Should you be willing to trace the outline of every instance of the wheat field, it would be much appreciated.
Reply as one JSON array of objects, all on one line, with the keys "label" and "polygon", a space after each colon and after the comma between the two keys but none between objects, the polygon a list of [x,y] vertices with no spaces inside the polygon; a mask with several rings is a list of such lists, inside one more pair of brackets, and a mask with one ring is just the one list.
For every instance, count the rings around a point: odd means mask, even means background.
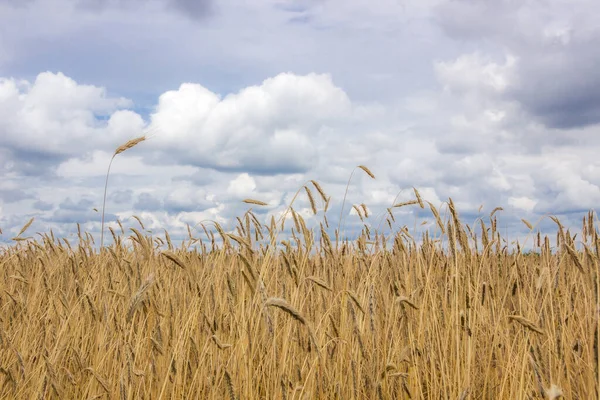
[{"label": "wheat field", "polygon": [[[391,206],[383,223],[391,228],[395,209],[412,206],[430,214],[436,228],[416,238],[406,229],[376,231],[367,224],[370,217],[366,205],[353,206],[365,226],[355,242],[330,236],[326,210],[330,200],[317,181],[302,188],[318,220],[317,228],[309,229],[305,220],[290,204],[286,218],[262,224],[251,207],[263,207],[262,201],[247,199],[248,211],[237,219],[237,227],[228,231],[216,223],[189,230],[189,238],[175,245],[166,231],[161,235],[147,233],[140,219],[138,228],[109,230],[114,243],[99,250],[90,234],[80,231],[77,240],[56,239],[51,232],[30,240],[24,237],[31,220],[0,254],[0,398],[5,399],[539,399],[590,399],[598,397],[598,280],[600,245],[595,213],[591,212],[583,219],[581,232],[574,236],[556,220],[556,237],[541,236],[527,220],[534,251],[526,253],[507,243],[497,230],[498,208],[471,226],[462,223],[451,199],[442,213],[415,193],[415,200]],[[282,240],[282,227],[291,233]]]}]

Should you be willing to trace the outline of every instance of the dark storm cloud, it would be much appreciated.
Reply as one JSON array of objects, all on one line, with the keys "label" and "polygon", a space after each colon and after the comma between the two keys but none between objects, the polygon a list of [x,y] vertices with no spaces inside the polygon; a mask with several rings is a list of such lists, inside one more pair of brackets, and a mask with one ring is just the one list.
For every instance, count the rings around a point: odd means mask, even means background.
[{"label": "dark storm cloud", "polygon": [[483,2],[470,0],[459,0],[451,2],[446,2],[437,8],[437,19],[446,34],[460,41],[485,42],[497,47],[492,51],[501,52],[506,49],[517,57],[515,86],[506,92],[508,99],[516,101],[532,116],[549,128],[567,129],[583,127],[600,123],[600,67],[600,29],[584,16],[597,14],[600,10],[600,5],[593,2],[580,2],[571,6],[559,3],[552,4],[554,13],[563,17],[554,21],[544,18],[550,11],[544,10],[544,2],[518,3],[504,0]]},{"label": "dark storm cloud", "polygon": [[600,123],[600,59],[600,31],[594,38],[548,50],[543,50],[534,55],[522,55],[520,64],[518,68],[521,84],[513,90],[509,91],[509,95],[520,102],[529,112],[538,117],[546,126],[563,129],[581,127]]}]

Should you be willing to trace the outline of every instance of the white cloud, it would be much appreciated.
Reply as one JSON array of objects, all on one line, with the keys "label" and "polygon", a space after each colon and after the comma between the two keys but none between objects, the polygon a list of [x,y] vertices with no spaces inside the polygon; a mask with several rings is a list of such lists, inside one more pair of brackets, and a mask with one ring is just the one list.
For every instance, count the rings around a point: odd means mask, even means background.
[{"label": "white cloud", "polygon": [[[44,72],[39,74],[33,83],[4,78],[0,79],[0,145],[19,151],[24,151],[56,156],[66,156],[112,144],[126,132],[130,135],[140,131],[143,124],[142,118],[130,111],[119,111],[120,108],[131,106],[131,101],[121,98],[112,98],[107,95],[105,89],[90,85],[82,85],[61,73]],[[108,124],[101,120],[108,116]]]},{"label": "white cloud", "polygon": [[529,212],[533,211],[534,208],[537,203],[537,201],[524,196],[522,197],[509,197],[508,200],[508,204],[516,208],[524,211]]},{"label": "white cloud", "polygon": [[330,76],[312,74],[301,76],[290,74],[282,74],[264,81],[260,86],[252,86],[222,98],[198,84],[184,84],[176,91],[170,91],[161,95],[156,111],[152,116],[151,129],[158,131],[153,146],[167,152],[173,152],[182,162],[225,170],[251,170],[266,173],[282,170],[288,172],[305,172],[316,162],[317,148],[314,142],[319,131],[331,123],[350,115],[351,105],[347,95],[332,83]]},{"label": "white cloud", "polygon": [[435,71],[438,78],[448,90],[456,91],[463,94],[483,91],[487,94],[497,93],[499,94],[505,91],[514,80],[513,71],[517,63],[517,59],[512,55],[507,55],[503,64],[497,63],[478,53],[463,54],[455,60],[450,62],[437,62],[435,65]]},{"label": "white cloud", "polygon": [[252,194],[256,189],[256,182],[248,173],[244,173],[239,175],[228,184],[227,193],[238,198],[241,198],[252,195]]}]

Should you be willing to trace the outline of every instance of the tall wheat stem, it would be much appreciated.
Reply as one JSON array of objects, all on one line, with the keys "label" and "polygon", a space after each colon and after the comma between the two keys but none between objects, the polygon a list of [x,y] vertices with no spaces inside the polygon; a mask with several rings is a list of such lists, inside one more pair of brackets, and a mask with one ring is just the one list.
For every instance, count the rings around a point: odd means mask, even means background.
[{"label": "tall wheat stem", "polygon": [[105,208],[107,192],[108,182],[110,171],[114,158],[119,154],[135,146],[146,139],[146,135],[130,140],[116,149],[113,155],[109,164],[106,177],[105,184],[103,199],[102,211],[101,226],[101,237],[100,248],[103,249],[104,230],[105,212]]}]

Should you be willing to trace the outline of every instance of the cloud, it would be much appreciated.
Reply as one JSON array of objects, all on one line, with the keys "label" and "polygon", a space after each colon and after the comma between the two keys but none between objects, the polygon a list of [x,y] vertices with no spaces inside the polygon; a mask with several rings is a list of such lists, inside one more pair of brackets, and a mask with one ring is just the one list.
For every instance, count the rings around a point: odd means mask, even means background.
[{"label": "cloud", "polygon": [[[98,12],[112,8],[131,8],[138,9],[141,7],[147,7],[153,3],[160,5],[167,10],[171,9],[176,11],[193,19],[201,19],[210,15],[214,8],[214,4],[212,0],[113,0],[76,0],[71,3],[78,8],[88,11],[93,11]],[[0,0],[0,4],[3,3],[13,7],[30,7],[49,2],[46,0]]]},{"label": "cloud", "polygon": [[51,203],[40,200],[37,200],[33,205],[34,208],[41,211],[48,211],[53,209],[54,205]]},{"label": "cloud", "polygon": [[228,194],[229,194],[238,198],[242,198],[246,197],[251,196],[256,189],[256,183],[254,179],[247,173],[243,173],[231,181],[230,182],[227,190]]},{"label": "cloud", "polygon": [[509,197],[508,200],[508,204],[517,209],[523,210],[524,211],[529,212],[533,211],[535,206],[538,202],[525,196],[521,196],[523,197]]},{"label": "cloud", "polygon": [[93,221],[100,221],[101,217],[100,213],[93,210],[94,204],[93,200],[86,198],[82,198],[78,200],[74,200],[70,197],[67,197],[61,202],[55,210],[48,214],[43,215],[42,220],[48,222],[50,221],[54,224],[62,224],[71,225],[71,229],[77,223],[81,224]]},{"label": "cloud", "polygon": [[59,204],[59,209],[71,211],[86,211],[91,210],[93,206],[93,202],[88,199],[81,199],[76,202],[69,197]]},{"label": "cloud", "polygon": [[132,198],[133,192],[132,190],[119,190],[111,193],[109,197],[110,200],[117,204],[126,204],[130,202]]},{"label": "cloud", "polygon": [[140,193],[133,207],[137,210],[150,211],[158,211],[162,210],[163,206],[163,202],[150,193],[144,192]]},{"label": "cloud", "polygon": [[43,175],[62,160],[99,148],[112,147],[125,133],[140,132],[143,122],[139,115],[121,108],[130,106],[131,102],[123,98],[110,98],[104,89],[96,86],[79,84],[61,73],[44,72],[38,75],[34,82],[12,79],[0,78],[0,147],[6,155],[6,161],[1,167],[7,172],[14,172]]},{"label": "cloud", "polygon": [[[600,70],[596,67],[600,62],[600,49],[597,45],[600,39],[600,30],[593,15],[600,11],[599,3],[589,0],[515,3],[510,1],[475,2],[470,0],[459,0],[441,3],[437,9],[437,20],[448,35],[462,41],[494,43],[494,47],[489,49],[491,54],[506,52],[514,58],[512,84],[505,92],[506,98],[518,102],[525,111],[549,128],[567,129],[600,124]],[[488,86],[498,82],[493,76],[487,75]],[[455,62],[467,61],[464,56]],[[455,83],[459,81],[458,77],[454,77]]]},{"label": "cloud", "polygon": [[210,14],[213,10],[214,5],[212,0],[172,0],[168,1],[169,6],[170,6],[196,19],[205,17]]},{"label": "cloud", "polygon": [[188,213],[205,211],[217,205],[207,188],[202,188],[188,185],[186,186],[180,186],[172,188],[164,200],[164,208],[170,212],[175,213],[180,213],[184,212]]},{"label": "cloud", "polygon": [[152,143],[154,147],[173,154],[182,162],[223,171],[247,171],[262,174],[281,172],[290,173],[305,172],[317,162],[317,146],[314,139],[327,124],[349,115],[351,111],[351,104],[346,94],[332,83],[330,76],[313,74],[302,76],[291,74],[280,74],[263,82],[260,86],[251,86],[222,98],[199,84],[182,84],[178,90],[166,92],[160,96],[156,111],[151,117],[150,129],[155,129],[158,133]]},{"label": "cloud", "polygon": [[[595,150],[599,144],[594,126],[567,130],[550,129],[532,120],[507,94],[517,83],[519,60],[508,56],[493,57],[482,50],[431,64],[440,89],[420,91],[395,103],[356,101],[327,74],[279,74],[229,93],[219,93],[199,83],[184,83],[155,97],[153,112],[146,119],[134,111],[137,104],[110,94],[103,87],[80,84],[63,74],[46,73],[31,82],[14,79],[2,79],[7,109],[1,121],[0,152],[5,177],[0,188],[10,195],[2,201],[1,227],[16,232],[30,216],[36,215],[36,229],[66,235],[74,231],[74,222],[85,223],[85,228],[97,235],[100,226],[99,215],[93,208],[101,209],[106,169],[116,146],[146,130],[149,138],[113,161],[108,191],[107,222],[112,227],[117,217],[136,226],[130,216],[139,215],[148,229],[166,228],[177,240],[188,234],[186,226],[213,219],[230,228],[249,206],[240,201],[248,196],[267,202],[270,206],[254,208],[262,223],[281,214],[308,179],[317,179],[332,198],[328,219],[336,227],[351,170],[359,164],[367,165],[378,177],[375,181],[357,169],[348,190],[344,212],[346,235],[353,236],[362,228],[357,216],[350,215],[351,205],[365,203],[371,212],[370,226],[379,226],[387,206],[413,198],[412,186],[438,208],[451,196],[468,224],[480,216],[475,212],[484,203],[484,213],[499,205],[506,208],[506,224],[524,230],[518,219],[558,211],[574,222],[579,212],[599,202],[600,173]],[[427,210],[405,208],[395,211],[399,224],[418,225],[428,216]],[[314,217],[303,190],[293,204],[312,227],[322,216]],[[48,129],[34,130],[36,117],[48,124]],[[15,126],[27,127],[22,138]],[[52,176],[41,174],[50,169]]]},{"label": "cloud", "polygon": [[503,64],[497,63],[490,59],[478,53],[463,54],[455,60],[450,62],[437,62],[434,66],[437,77],[446,89],[462,95],[469,95],[492,96],[501,94],[506,91],[512,81],[511,77],[513,70],[516,66],[516,59],[512,56],[508,55]]},{"label": "cloud", "polygon": [[26,193],[23,189],[3,189],[0,195],[0,200],[6,203],[13,203],[32,198],[31,194]]},{"label": "cloud", "polygon": [[24,7],[36,0],[0,0],[0,4],[4,3],[14,7]]}]

